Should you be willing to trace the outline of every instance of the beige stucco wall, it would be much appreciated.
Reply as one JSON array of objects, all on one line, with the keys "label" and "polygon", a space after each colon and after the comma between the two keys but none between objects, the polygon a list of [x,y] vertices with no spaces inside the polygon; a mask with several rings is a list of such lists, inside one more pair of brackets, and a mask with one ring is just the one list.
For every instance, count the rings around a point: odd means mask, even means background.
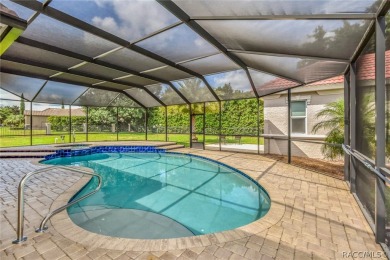
[{"label": "beige stucco wall", "polygon": [[[32,123],[33,129],[45,129],[45,123],[47,123],[47,120],[48,116],[33,116],[33,121]],[[30,125],[30,116],[26,115],[25,116],[25,126]]]},{"label": "beige stucco wall", "polygon": [[[265,137],[264,149],[266,153],[279,154],[287,155],[287,146],[288,144],[286,140],[278,140],[267,137],[276,135],[280,137],[286,137],[288,132],[288,115],[287,92],[283,94],[274,95],[264,98],[264,131]],[[343,90],[340,85],[328,87],[330,88],[316,87],[310,88],[309,86],[298,88],[292,91],[292,100],[307,100],[307,135],[292,135],[293,138],[301,140],[308,140],[322,142],[328,130],[322,130],[315,133],[312,131],[313,127],[321,119],[316,119],[315,115],[329,103],[343,98]],[[295,141],[292,144],[292,155],[296,156],[316,158],[323,158],[321,151],[321,144],[317,144]]]}]

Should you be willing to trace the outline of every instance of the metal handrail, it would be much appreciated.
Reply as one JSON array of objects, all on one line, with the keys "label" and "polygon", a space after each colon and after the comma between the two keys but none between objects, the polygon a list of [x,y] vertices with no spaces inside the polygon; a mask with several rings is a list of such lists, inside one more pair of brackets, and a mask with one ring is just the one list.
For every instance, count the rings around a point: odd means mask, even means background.
[{"label": "metal handrail", "polygon": [[373,167],[371,163],[366,159],[365,158],[354,151],[348,146],[347,146],[344,144],[342,144],[342,147],[345,153],[352,156],[358,160],[367,168],[371,171],[375,173],[378,177],[384,181],[385,183],[390,184],[390,180],[382,174],[378,168]]},{"label": "metal handrail", "polygon": [[17,239],[13,241],[14,245],[25,241],[28,239],[23,235],[24,231],[24,188],[25,184],[29,177],[35,174],[49,171],[55,169],[62,169],[83,174],[94,176],[98,178],[98,185],[94,191],[90,192],[83,196],[47,214],[45,218],[42,221],[39,228],[35,232],[41,232],[47,229],[45,226],[46,222],[53,216],[65,209],[92,195],[98,191],[101,187],[102,183],[102,178],[100,175],[83,170],[77,169],[73,167],[61,166],[52,166],[30,172],[23,177],[19,184],[18,189],[18,215],[17,232],[16,230],[17,235]]}]

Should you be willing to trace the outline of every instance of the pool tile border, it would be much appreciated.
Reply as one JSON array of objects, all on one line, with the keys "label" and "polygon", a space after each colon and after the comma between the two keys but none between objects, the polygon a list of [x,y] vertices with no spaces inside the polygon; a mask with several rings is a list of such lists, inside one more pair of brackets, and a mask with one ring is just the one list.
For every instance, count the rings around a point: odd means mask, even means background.
[{"label": "pool tile border", "polygon": [[94,146],[86,148],[76,149],[61,149],[54,152],[56,153],[45,156],[44,159],[47,160],[64,157],[68,157],[88,155],[99,153],[134,153],[138,152],[149,153],[165,153],[165,149],[154,146],[143,146],[125,145],[120,146]]},{"label": "pool tile border", "polygon": [[[115,250],[150,251],[159,251],[176,250],[213,245],[232,241],[251,236],[259,233],[269,228],[279,222],[283,216],[285,211],[285,204],[283,196],[277,190],[276,186],[263,180],[257,181],[250,177],[250,173],[243,170],[241,174],[259,184],[269,194],[271,201],[271,206],[267,214],[258,220],[241,227],[231,230],[215,233],[197,236],[167,239],[132,239],[111,237],[93,233],[83,229],[72,222],[65,210],[51,218],[49,228],[53,228],[59,233],[65,237],[73,241],[81,244],[89,248],[101,248]],[[57,198],[53,203],[50,210],[53,210],[67,203],[71,197],[85,185],[91,179],[84,177]],[[217,161],[204,156],[192,155],[193,156],[212,161]],[[225,163],[220,164],[238,171],[237,169]],[[188,153],[173,152],[176,154],[186,154]]]}]

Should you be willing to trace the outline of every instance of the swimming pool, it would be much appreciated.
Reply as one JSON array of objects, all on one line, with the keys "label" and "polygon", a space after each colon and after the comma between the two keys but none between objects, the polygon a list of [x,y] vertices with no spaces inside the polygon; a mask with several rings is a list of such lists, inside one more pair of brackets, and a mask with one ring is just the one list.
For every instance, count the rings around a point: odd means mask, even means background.
[{"label": "swimming pool", "polygon": [[[56,165],[78,165],[91,168],[103,178],[102,188],[95,194],[68,209],[68,213],[73,222],[86,230],[103,235],[127,238],[150,239],[174,238],[213,233],[236,228],[250,223],[264,216],[270,208],[270,198],[262,187],[236,170],[211,160],[183,154],[167,153],[101,153],[92,155],[58,158],[43,162],[47,164]],[[71,199],[81,196],[96,188],[97,180],[93,179]]]}]

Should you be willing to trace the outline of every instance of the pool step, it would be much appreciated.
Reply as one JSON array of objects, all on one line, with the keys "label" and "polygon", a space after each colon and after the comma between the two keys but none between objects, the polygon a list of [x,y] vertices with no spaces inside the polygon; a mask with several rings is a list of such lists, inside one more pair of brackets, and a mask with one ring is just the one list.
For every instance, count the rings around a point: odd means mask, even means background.
[{"label": "pool step", "polygon": [[53,153],[51,152],[27,152],[23,151],[15,152],[2,152],[4,151],[0,152],[0,158],[43,158],[48,155]]},{"label": "pool step", "polygon": [[174,145],[169,145],[161,147],[162,148],[166,150],[170,150],[183,148],[185,147],[184,145],[176,144]]}]

